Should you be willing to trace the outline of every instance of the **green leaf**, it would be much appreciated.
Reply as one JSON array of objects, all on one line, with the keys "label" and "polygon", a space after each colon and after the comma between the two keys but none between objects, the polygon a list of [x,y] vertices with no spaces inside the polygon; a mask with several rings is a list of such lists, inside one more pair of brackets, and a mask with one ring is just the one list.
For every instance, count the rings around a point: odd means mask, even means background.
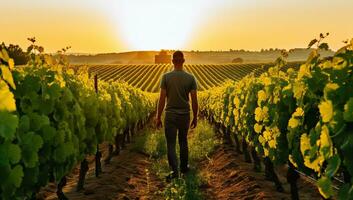
[{"label": "green leaf", "polygon": [[10,164],[1,164],[0,167],[0,172],[1,170],[0,176],[0,180],[2,180],[0,183],[0,187],[3,183],[2,182],[4,179],[5,181],[8,177],[10,173],[11,169],[11,168]]},{"label": "green leaf", "polygon": [[21,158],[21,151],[20,147],[16,144],[9,144],[7,148],[7,152],[9,160],[11,164],[15,164],[19,162]]},{"label": "green leaf", "polygon": [[3,48],[2,51],[2,57],[1,58],[6,62],[8,62],[9,58],[10,59],[8,54],[6,50]]},{"label": "green leaf", "polygon": [[44,125],[49,125],[50,123],[49,118],[45,115],[40,115],[36,113],[31,113],[33,114],[29,114],[30,120],[31,130],[36,131],[40,130]]},{"label": "green leaf", "polygon": [[44,125],[42,128],[42,137],[44,141],[45,142],[49,142],[54,138],[56,134],[56,130],[55,128],[50,126],[51,125]]},{"label": "green leaf", "polygon": [[325,175],[330,178],[331,178],[335,175],[339,168],[341,163],[341,160],[338,154],[336,154],[328,160],[328,164],[326,169],[325,171]]},{"label": "green leaf", "polygon": [[353,98],[351,97],[347,102],[344,107],[344,111],[343,116],[344,116],[344,120],[348,122],[353,122]]},{"label": "green leaf", "polygon": [[23,90],[24,93],[26,94],[31,92],[35,92],[36,93],[40,90],[41,86],[41,81],[39,77],[36,77],[31,75],[27,75],[24,80],[22,84]]},{"label": "green leaf", "polygon": [[47,115],[51,114],[54,110],[55,103],[54,100],[50,99],[46,99],[48,100],[41,100],[40,110],[42,114]]},{"label": "green leaf", "polygon": [[338,198],[340,200],[353,200],[353,184],[352,186],[347,183],[348,184],[346,184],[342,186],[341,187],[339,191]]},{"label": "green leaf", "polygon": [[0,111],[6,111],[11,112],[16,111],[16,104],[15,99],[13,94],[10,90],[8,86],[5,82],[0,79]]},{"label": "green leaf", "polygon": [[9,112],[1,112],[0,110],[0,139],[4,137],[5,141],[10,141],[15,137],[15,133],[18,125],[18,119],[16,115],[8,113]]},{"label": "green leaf", "polygon": [[17,188],[19,188],[21,184],[22,180],[22,179],[24,176],[23,169],[21,165],[16,165],[11,171],[8,178],[6,182],[13,185]]},{"label": "green leaf", "polygon": [[0,165],[5,165],[10,163],[11,164],[15,164],[19,162],[21,158],[21,150],[19,146],[15,144],[9,143],[11,142],[7,142],[3,144],[0,144]]},{"label": "green leaf", "polygon": [[319,190],[320,194],[325,198],[327,199],[328,198],[332,196],[333,194],[332,183],[330,178],[325,177],[321,177],[318,181],[317,183]]},{"label": "green leaf", "polygon": [[321,43],[318,48],[323,50],[327,50],[325,51],[329,50],[329,45],[326,43]]},{"label": "green leaf", "polygon": [[32,168],[36,166],[39,160],[38,153],[39,149],[42,147],[43,143],[43,142],[42,138],[38,135],[37,135],[32,132],[30,132],[23,135],[22,135],[21,139],[22,153],[22,158],[26,167]]},{"label": "green leaf", "polygon": [[28,132],[30,129],[30,117],[29,119],[28,115],[25,115],[21,116],[19,124],[19,132],[24,133]]},{"label": "green leaf", "polygon": [[66,161],[67,155],[67,151],[65,143],[61,144],[54,150],[53,158],[55,162],[60,163],[64,163]]},{"label": "green leaf", "polygon": [[56,99],[60,97],[61,95],[61,88],[59,84],[55,83],[53,84],[47,88],[47,91],[50,96],[51,99]]},{"label": "green leaf", "polygon": [[10,70],[14,69],[15,64],[13,59],[9,59],[8,61],[8,65]]},{"label": "green leaf", "polygon": [[317,39],[313,39],[308,45],[308,49],[312,47],[312,46],[318,42],[318,40]]},{"label": "green leaf", "polygon": [[2,78],[14,89],[16,89],[16,86],[13,79],[12,74],[9,68],[4,65],[2,65],[0,66],[2,73]]}]

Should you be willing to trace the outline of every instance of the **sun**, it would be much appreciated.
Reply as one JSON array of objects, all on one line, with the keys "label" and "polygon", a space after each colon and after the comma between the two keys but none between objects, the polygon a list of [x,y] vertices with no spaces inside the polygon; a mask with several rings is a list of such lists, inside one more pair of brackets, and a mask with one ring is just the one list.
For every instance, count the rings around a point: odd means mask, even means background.
[{"label": "sun", "polygon": [[202,2],[198,0],[192,1],[183,0],[179,1],[153,0],[146,1],[144,0],[121,0],[117,5],[116,10],[117,26],[119,34],[128,47],[135,50],[149,50],[172,49],[182,49],[190,39],[193,29],[197,24],[200,18],[197,11],[195,11],[195,2]]}]

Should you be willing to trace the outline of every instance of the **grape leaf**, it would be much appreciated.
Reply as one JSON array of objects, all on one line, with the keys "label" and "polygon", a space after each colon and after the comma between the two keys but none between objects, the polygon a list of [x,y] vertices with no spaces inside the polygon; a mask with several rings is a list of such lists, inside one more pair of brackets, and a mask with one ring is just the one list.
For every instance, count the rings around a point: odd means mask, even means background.
[{"label": "grape leaf", "polygon": [[49,125],[44,125],[41,130],[42,132],[42,137],[44,141],[45,142],[49,142],[53,139],[56,134],[56,129],[52,127]]},{"label": "grape leaf", "polygon": [[29,113],[30,120],[31,130],[36,131],[40,130],[42,126],[50,124],[49,119],[48,117],[44,115],[40,115],[36,113],[31,113],[30,115]]},{"label": "grape leaf", "polygon": [[0,111],[7,111],[11,112],[16,110],[16,105],[13,93],[10,91],[8,86],[4,81],[0,80]]},{"label": "grape leaf", "polygon": [[339,191],[338,199],[343,200],[353,200],[353,184],[351,187],[348,183],[342,186],[341,187]]},{"label": "grape leaf", "polygon": [[3,48],[2,51],[2,57],[1,58],[6,62],[8,62],[9,58],[10,59],[8,54],[6,50]]},{"label": "grape leaf", "polygon": [[348,122],[353,122],[353,98],[350,98],[347,102],[344,107],[344,111],[343,116],[344,116],[344,120]]},{"label": "grape leaf", "polygon": [[2,72],[2,78],[14,89],[16,89],[16,86],[13,79],[12,74],[8,67],[4,66],[6,65],[1,65],[0,68]]},{"label": "grape leaf", "polygon": [[329,50],[329,45],[326,43],[321,43],[318,47],[319,49],[326,50],[326,51]]},{"label": "grape leaf", "polygon": [[8,65],[10,70],[14,69],[15,64],[13,59],[9,59],[8,61]]},{"label": "grape leaf", "polygon": [[35,167],[39,159],[38,158],[38,150],[42,147],[43,143],[43,142],[42,138],[38,135],[37,135],[32,132],[30,132],[23,135],[22,134],[22,139],[21,143],[23,151],[22,152],[22,156],[25,166],[30,168]]},{"label": "grape leaf", "polygon": [[334,176],[338,170],[340,166],[341,162],[341,160],[338,154],[336,154],[328,160],[328,164],[326,169],[325,171],[325,175],[330,178]]},{"label": "grape leaf", "polygon": [[31,75],[27,75],[24,79],[24,80],[22,84],[24,94],[31,93],[29,92],[33,92],[37,93],[40,90],[41,86],[41,81],[39,77],[36,77]]},{"label": "grape leaf", "polygon": [[11,140],[15,137],[15,133],[18,125],[18,119],[16,115],[8,113],[9,112],[1,112],[0,110],[0,139],[1,137],[4,138],[6,142],[7,141]]},{"label": "grape leaf", "polygon": [[21,165],[16,165],[11,171],[8,178],[6,182],[8,183],[6,184],[11,184],[18,188],[19,187],[20,187],[22,181],[23,175],[24,177],[23,169]]},{"label": "grape leaf", "polygon": [[21,116],[18,129],[20,133],[21,132],[24,133],[29,131],[30,129],[30,117],[29,119],[28,115],[24,115],[22,116]]},{"label": "grape leaf", "polygon": [[60,86],[56,83],[53,84],[47,88],[47,91],[50,96],[51,99],[55,99],[59,98],[61,94],[61,90]]},{"label": "grape leaf", "polygon": [[0,183],[0,186],[4,183],[2,181],[5,180],[7,179],[11,170],[11,168],[10,164],[4,164],[0,163],[0,172],[1,170],[0,176],[0,180],[2,180]]},{"label": "grape leaf", "polygon": [[318,42],[318,40],[317,39],[313,39],[308,45],[308,49],[312,47],[312,46]]},{"label": "grape leaf", "polygon": [[324,176],[322,177],[318,180],[317,185],[319,189],[320,194],[325,198],[328,198],[332,196],[333,194],[332,183],[330,179]]},{"label": "grape leaf", "polygon": [[13,144],[9,142],[7,142],[5,143],[0,145],[0,165],[5,165],[9,163],[11,164],[15,164],[19,162],[21,157],[21,151],[20,147],[16,144]]},{"label": "grape leaf", "polygon": [[55,104],[54,100],[50,99],[43,100],[42,98],[41,103],[40,110],[42,114],[47,115],[51,114],[54,110],[54,104]]}]

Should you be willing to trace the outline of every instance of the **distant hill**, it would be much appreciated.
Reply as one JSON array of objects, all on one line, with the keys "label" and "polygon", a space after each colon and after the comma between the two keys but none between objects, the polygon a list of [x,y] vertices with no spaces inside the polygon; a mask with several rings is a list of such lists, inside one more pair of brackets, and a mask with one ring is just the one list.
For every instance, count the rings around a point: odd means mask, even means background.
[{"label": "distant hill", "polygon": [[[238,58],[243,59],[243,63],[263,63],[272,62],[281,55],[281,50],[277,49],[273,50],[251,51],[240,50],[220,51],[184,51],[186,62],[186,64],[217,64],[232,63],[233,59]],[[90,55],[69,55],[68,57],[71,64],[154,64],[154,56],[160,52],[158,51],[134,51],[132,52],[114,53],[110,53]],[[290,54],[287,61],[302,61],[306,59],[311,51],[310,49],[304,49],[299,48],[295,49],[292,49]],[[320,54],[324,57],[331,56],[335,53],[330,50],[328,51],[321,51]],[[172,55],[172,50],[168,52]]]}]

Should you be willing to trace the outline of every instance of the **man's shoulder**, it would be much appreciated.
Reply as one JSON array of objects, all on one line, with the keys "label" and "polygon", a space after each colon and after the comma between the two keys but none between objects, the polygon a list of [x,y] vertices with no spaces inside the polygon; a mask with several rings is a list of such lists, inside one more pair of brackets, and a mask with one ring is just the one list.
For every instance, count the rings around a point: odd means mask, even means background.
[{"label": "man's shoulder", "polygon": [[184,70],[183,69],[184,76],[190,78],[188,79],[193,79],[194,77],[195,76],[191,73]]},{"label": "man's shoulder", "polygon": [[188,76],[190,80],[195,80],[196,82],[196,79],[194,75],[190,73],[185,71],[186,75]]},{"label": "man's shoulder", "polygon": [[[166,73],[162,74],[162,78],[169,77],[167,76],[172,76],[177,74],[181,75],[179,73],[181,72],[172,71],[168,71],[170,72],[164,72]],[[191,79],[195,79],[195,76],[192,74],[184,70],[183,71],[183,76],[187,77]]]}]

